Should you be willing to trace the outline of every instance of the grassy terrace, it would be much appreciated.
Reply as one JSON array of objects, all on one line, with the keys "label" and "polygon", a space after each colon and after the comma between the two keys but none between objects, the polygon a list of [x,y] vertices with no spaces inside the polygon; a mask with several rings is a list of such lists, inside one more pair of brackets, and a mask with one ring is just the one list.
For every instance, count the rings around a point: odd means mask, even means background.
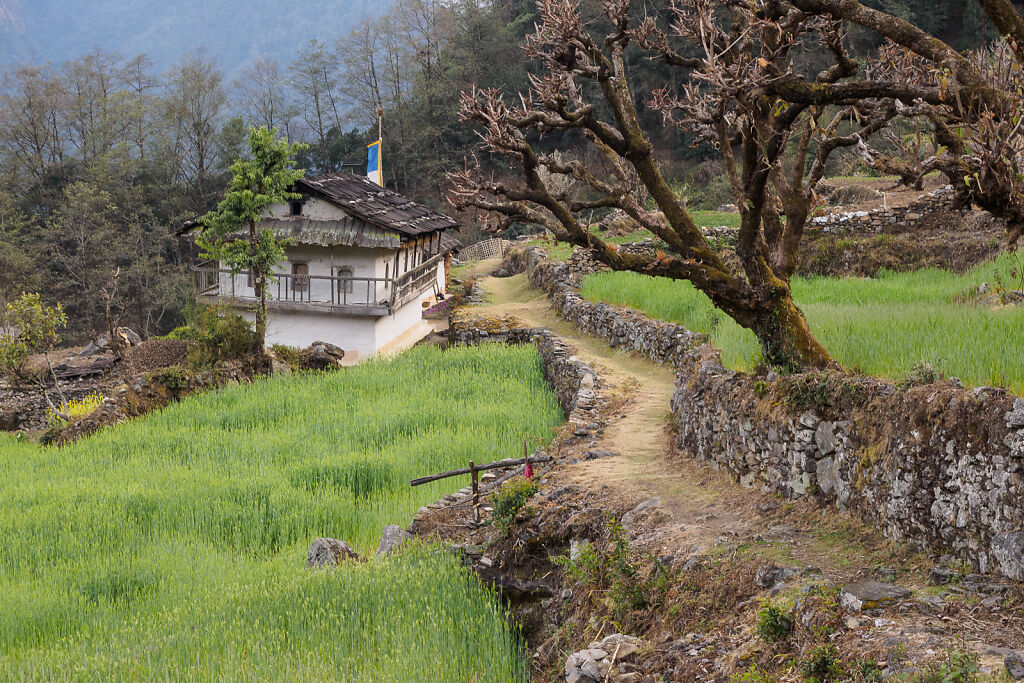
[{"label": "grassy terrace", "polygon": [[426,547],[383,561],[345,565],[333,572],[313,572],[304,568],[307,546],[317,535],[345,539],[362,553],[373,552],[385,523],[406,524],[418,507],[464,483],[450,480],[412,489],[408,479],[475,460],[481,462],[520,454],[524,438],[547,438],[562,419],[534,350],[492,346],[444,352],[423,348],[333,374],[281,377],[198,396],[59,450],[6,439],[0,441],[0,663],[2,680],[177,680],[246,679],[398,681],[421,680],[527,680],[515,636],[499,603],[448,555]]},{"label": "grassy terrace", "polygon": [[[797,279],[793,282],[794,295],[806,314],[813,331],[844,367],[896,380],[904,379],[917,363],[925,361],[948,376],[956,376],[969,386],[1003,386],[1017,393],[1024,393],[1024,361],[1019,348],[1024,322],[1024,306],[994,307],[956,301],[973,293],[982,282],[995,283],[997,272],[1005,281],[1018,256],[1007,255],[962,275],[934,269],[903,273],[883,273],[877,278],[825,278]],[[639,309],[651,317],[679,323],[689,329],[709,334],[729,368],[748,370],[759,362],[760,354],[754,335],[712,307],[709,299],[686,282],[669,281],[630,273],[605,273],[588,276],[582,285],[585,298]]]},{"label": "grassy terrace", "polygon": [[[699,227],[718,227],[722,226],[734,228],[738,228],[740,224],[740,215],[736,213],[696,210],[689,213]],[[526,246],[542,246],[552,260],[567,260],[571,255],[574,247],[566,243],[551,244],[540,240],[533,240]],[[646,230],[642,230],[623,236],[604,238],[609,242],[617,244],[623,244],[655,238],[654,234]],[[596,224],[591,227],[592,232],[597,233],[598,229]]]}]

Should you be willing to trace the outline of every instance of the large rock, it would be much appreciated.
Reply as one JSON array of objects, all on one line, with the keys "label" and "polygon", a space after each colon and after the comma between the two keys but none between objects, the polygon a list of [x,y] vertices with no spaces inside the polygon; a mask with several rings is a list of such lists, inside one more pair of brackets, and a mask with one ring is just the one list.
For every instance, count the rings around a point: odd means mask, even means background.
[{"label": "large rock", "polygon": [[348,560],[358,560],[359,556],[350,547],[346,542],[329,538],[318,538],[311,545],[307,557],[307,566],[311,568],[318,568],[336,565]]},{"label": "large rock", "polygon": [[621,520],[621,525],[626,531],[635,532],[637,522],[641,519],[646,518],[656,513],[656,509],[660,502],[659,498],[651,498],[641,503],[631,510],[624,514]]},{"label": "large rock", "polygon": [[959,574],[943,566],[934,566],[929,573],[929,583],[936,586],[949,584],[952,580],[961,578]]},{"label": "large rock", "polygon": [[[121,348],[126,348],[138,346],[142,344],[142,339],[138,334],[129,328],[125,327],[117,327],[114,332],[116,338]],[[111,347],[109,335],[105,334],[99,336],[95,342],[90,342],[82,351],[77,354],[80,356],[89,356],[104,352]]]},{"label": "large rock", "polygon": [[601,220],[599,224],[600,229],[606,231],[611,236],[620,236],[630,234],[639,230],[641,226],[638,222],[623,211],[619,210],[615,210],[610,213]]},{"label": "large rock", "polygon": [[304,354],[305,365],[311,369],[332,369],[342,367],[342,362],[345,356],[345,351],[336,345],[327,342],[319,341],[314,341]]},{"label": "large rock", "polygon": [[412,534],[397,525],[389,525],[384,528],[379,546],[376,552],[376,556],[385,556],[389,555],[400,547],[403,543],[412,538]]},{"label": "large rock", "polygon": [[1001,533],[994,536],[991,543],[991,552],[999,563],[1001,573],[1007,577],[1019,581],[1024,581],[1024,532],[1013,532],[1011,533]]},{"label": "large rock", "polygon": [[612,634],[599,641],[591,643],[589,648],[570,654],[564,666],[564,674],[566,683],[587,683],[604,681],[625,682],[637,678],[629,674],[620,674],[613,670],[613,666],[632,659],[642,647],[642,641],[635,637],[622,634]]},{"label": "large rock", "polygon": [[763,565],[756,571],[754,580],[756,585],[761,588],[771,588],[780,583],[784,582],[793,577],[809,574],[817,574],[821,571],[815,567],[780,567],[773,565]]},{"label": "large rock", "polygon": [[1024,651],[1016,651],[1007,654],[1004,660],[1004,664],[1007,672],[1013,680],[1024,680]]},{"label": "large rock", "polygon": [[564,674],[566,683],[598,683],[601,679],[599,670],[597,669],[596,662],[590,655],[588,651],[582,651],[569,655],[564,666]]},{"label": "large rock", "polygon": [[879,609],[892,605],[911,596],[911,591],[898,586],[872,581],[867,581],[847,586],[843,588],[840,595],[840,603],[843,608],[853,611],[859,611]]},{"label": "large rock", "polygon": [[627,661],[632,658],[640,649],[642,642],[639,638],[619,633],[607,636],[600,641],[600,648],[611,654],[617,662]]}]

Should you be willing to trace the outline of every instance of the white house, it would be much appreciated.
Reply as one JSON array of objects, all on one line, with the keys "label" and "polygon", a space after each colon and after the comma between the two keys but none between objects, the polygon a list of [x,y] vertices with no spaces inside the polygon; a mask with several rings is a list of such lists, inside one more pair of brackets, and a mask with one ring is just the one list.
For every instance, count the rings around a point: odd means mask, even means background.
[{"label": "white house", "polygon": [[[450,255],[459,244],[444,231],[457,225],[452,219],[359,176],[342,173],[300,179],[295,188],[302,199],[272,206],[259,227],[271,229],[278,238],[287,238],[286,258],[277,269],[277,281],[269,284],[267,343],[304,347],[320,339],[345,349],[347,361],[364,359],[375,354],[403,349],[425,337],[431,330],[422,312],[445,296]],[[210,265],[198,268],[200,301],[211,303],[228,303],[251,320],[255,294],[248,272],[232,275],[230,270]]]}]

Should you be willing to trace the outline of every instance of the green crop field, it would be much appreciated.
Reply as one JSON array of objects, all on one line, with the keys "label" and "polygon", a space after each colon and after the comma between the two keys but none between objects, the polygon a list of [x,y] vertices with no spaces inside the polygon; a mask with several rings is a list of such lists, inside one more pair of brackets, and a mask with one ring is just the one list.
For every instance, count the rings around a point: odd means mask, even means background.
[{"label": "green crop field", "polygon": [[[969,300],[982,282],[995,283],[997,274],[1005,280],[1021,256],[1009,254],[962,275],[931,268],[907,273],[882,273],[875,279],[819,277],[793,280],[793,292],[816,336],[844,367],[895,380],[903,379],[922,360],[949,376],[957,376],[968,386],[1003,386],[1021,394],[1024,389],[1024,364],[1020,349],[1024,317],[1023,306],[991,307]],[[730,368],[748,370],[759,362],[760,354],[755,337],[712,306],[709,299],[687,282],[665,280],[631,273],[604,273],[588,276],[583,283],[583,294],[587,299],[635,308],[654,318],[667,320],[710,335],[713,343],[722,350],[723,362]]]},{"label": "green crop field", "polygon": [[373,553],[384,524],[407,524],[418,507],[466,483],[456,478],[413,489],[408,480],[475,460],[481,462],[521,454],[523,438],[547,440],[562,418],[534,350],[492,346],[443,352],[424,348],[336,373],[274,378],[192,397],[150,416],[108,429],[66,448],[47,448],[6,438],[0,441],[0,651],[0,680],[182,680],[249,679],[394,681],[427,680],[520,680],[528,678],[515,635],[500,603],[447,554],[426,545],[382,561],[346,564],[336,570],[315,572],[305,568],[307,546],[319,535],[344,539],[362,553]]},{"label": "green crop field", "polygon": [[[740,213],[699,210],[690,210],[690,214],[697,226],[702,228],[717,227],[725,227],[738,228],[740,224]],[[549,258],[553,260],[567,260],[572,254],[575,247],[571,244],[562,242],[554,243],[540,238],[536,238],[526,243],[527,247],[538,246],[543,247]],[[657,239],[654,234],[644,229],[629,234],[603,238],[608,242],[622,245],[650,239]],[[590,227],[594,234],[601,235],[596,223]]]}]

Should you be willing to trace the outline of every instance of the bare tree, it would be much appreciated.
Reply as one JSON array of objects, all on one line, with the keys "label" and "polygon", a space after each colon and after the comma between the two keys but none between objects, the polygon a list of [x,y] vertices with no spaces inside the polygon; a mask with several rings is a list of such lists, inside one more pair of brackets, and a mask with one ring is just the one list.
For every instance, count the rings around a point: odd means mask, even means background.
[{"label": "bare tree", "polygon": [[241,102],[247,123],[257,127],[261,126],[269,129],[278,128],[288,136],[291,119],[296,115],[286,98],[287,86],[278,61],[261,59],[244,70],[234,84],[241,96]]},{"label": "bare tree", "polygon": [[48,67],[22,66],[3,76],[3,92],[0,96],[0,144],[6,152],[6,156],[14,160],[37,182],[43,179],[49,171],[62,165],[66,146],[62,117],[64,94],[57,75]]},{"label": "bare tree", "polygon": [[316,139],[316,144],[322,170],[329,166],[329,134],[332,128],[341,129],[342,112],[338,79],[339,63],[337,55],[327,50],[325,45],[313,39],[300,53],[297,59],[290,65],[289,70],[292,77],[292,85],[303,103],[302,117]]},{"label": "bare tree", "polygon": [[200,51],[191,54],[169,74],[164,100],[165,115],[173,131],[173,144],[180,178],[191,188],[193,208],[198,211],[205,210],[212,200],[217,190],[211,176],[218,161],[217,139],[224,119],[228,98],[220,69]]},{"label": "bare tree", "polygon": [[369,123],[375,119],[377,110],[384,107],[383,80],[384,38],[377,23],[365,22],[346,36],[337,40],[337,50],[344,77],[341,83],[341,92],[352,101],[357,103],[363,114],[359,118]]},{"label": "bare tree", "polygon": [[130,109],[131,102],[128,87],[130,73],[118,55],[96,50],[81,58],[65,64],[62,71],[62,86],[66,95],[63,116],[67,132],[66,136],[77,152],[79,158],[87,164],[109,154],[119,147],[125,148],[131,126]]},{"label": "bare tree", "polygon": [[[475,206],[502,217],[498,229],[516,221],[541,224],[561,240],[593,249],[597,257],[612,268],[688,280],[741,325],[755,332],[767,363],[783,366],[827,366],[832,360],[826,349],[815,339],[791,294],[789,283],[796,267],[797,251],[827,161],[835,150],[853,145],[884,128],[896,114],[897,101],[910,105],[921,97],[936,100],[935,92],[897,81],[852,80],[861,70],[845,49],[842,23],[822,12],[803,10],[786,1],[713,3],[709,0],[678,0],[668,14],[668,21],[652,16],[633,24],[628,0],[606,0],[602,6],[608,29],[603,39],[595,37],[576,0],[541,0],[538,4],[541,22],[523,48],[544,67],[515,105],[509,105],[499,91],[475,89],[462,97],[461,118],[481,125],[484,150],[515,162],[518,183],[486,175],[476,158],[450,177],[455,187],[449,198],[457,208]],[[651,93],[651,103],[668,125],[676,126],[717,149],[727,170],[742,220],[736,248],[740,268],[732,269],[716,253],[668,183],[655,156],[650,136],[641,124],[625,55],[628,49],[639,49],[673,69],[671,83]],[[628,253],[592,234],[580,213],[603,208],[619,208],[667,243],[668,249],[653,255]],[[567,160],[537,150],[538,135],[577,130],[604,158],[611,173],[600,173],[579,159]],[[552,187],[545,174],[571,176],[590,190],[587,199],[574,199]],[[800,54],[812,47],[830,60],[826,68],[810,72]],[[660,212],[649,211],[629,189],[634,177],[639,179]]]},{"label": "bare tree", "polygon": [[126,102],[128,125],[128,135],[139,159],[146,159],[147,155],[148,139],[151,132],[150,126],[154,117],[152,92],[156,87],[156,80],[149,72],[153,62],[144,55],[138,55],[125,65],[125,79],[127,95]]}]

